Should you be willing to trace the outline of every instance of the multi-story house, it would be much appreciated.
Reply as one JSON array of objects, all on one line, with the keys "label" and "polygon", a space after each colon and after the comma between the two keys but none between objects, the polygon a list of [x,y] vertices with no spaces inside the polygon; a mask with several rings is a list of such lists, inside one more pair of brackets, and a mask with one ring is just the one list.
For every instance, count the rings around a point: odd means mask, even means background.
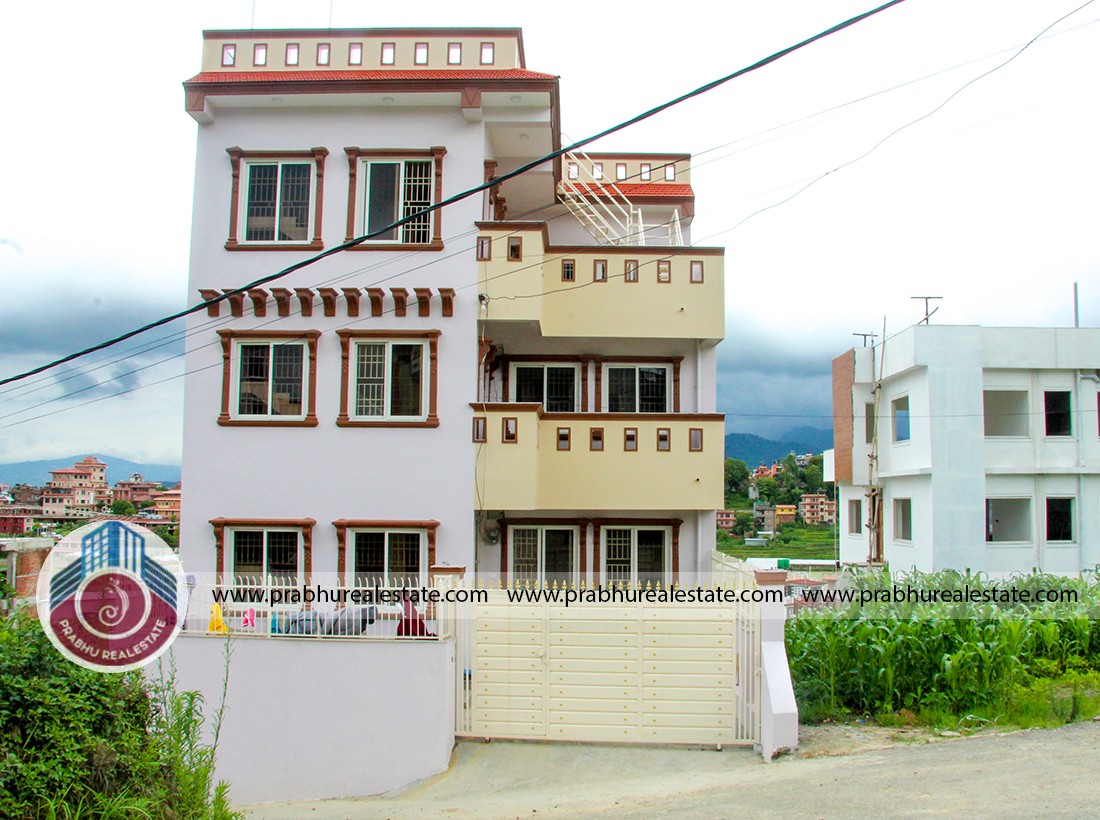
[{"label": "multi-story house", "polygon": [[836,519],[836,510],[837,506],[835,501],[829,499],[825,493],[805,493],[800,498],[798,504],[798,516],[804,523],[813,525],[834,523]]},{"label": "multi-story house", "polygon": [[[708,568],[722,492],[723,417],[715,412],[715,346],[724,333],[723,251],[688,245],[694,205],[688,156],[676,154],[569,154],[508,180],[506,174],[562,146],[557,77],[526,69],[522,34],[516,29],[206,31],[201,72],[184,84],[187,111],[199,122],[190,279],[191,293],[209,300],[365,234],[375,234],[351,248],[230,297],[188,321],[184,477],[189,488],[179,550],[187,572],[234,576],[280,574],[298,579],[427,578],[432,572],[479,573],[519,580],[670,581]],[[495,179],[484,191],[429,213],[422,210]]]},{"label": "multi-story house", "polygon": [[113,496],[105,475],[107,465],[92,455],[76,463],[73,467],[51,471],[51,480],[42,492],[42,503],[44,515],[50,517],[78,516],[91,514],[108,506]]},{"label": "multi-story house", "polygon": [[841,559],[847,562],[889,562],[892,567],[934,570],[949,568],[1005,573],[1036,568],[1051,572],[1076,572],[1100,563],[1100,431],[1097,420],[1100,353],[1100,330],[918,325],[890,338],[886,344],[849,351],[833,360],[835,472],[839,493]]},{"label": "multi-story house", "polygon": [[162,488],[160,483],[146,480],[141,474],[135,473],[126,480],[117,482],[113,489],[113,500],[124,500],[138,506],[145,502],[153,500],[153,496]]}]

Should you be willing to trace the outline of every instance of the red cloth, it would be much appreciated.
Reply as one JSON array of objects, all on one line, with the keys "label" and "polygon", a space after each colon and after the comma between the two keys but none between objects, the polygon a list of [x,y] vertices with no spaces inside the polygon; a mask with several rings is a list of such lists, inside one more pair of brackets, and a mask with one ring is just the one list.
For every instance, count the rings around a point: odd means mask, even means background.
[{"label": "red cloth", "polygon": [[436,637],[436,634],[428,630],[423,616],[418,613],[411,599],[407,597],[403,599],[403,609],[402,618],[398,626],[397,637]]}]

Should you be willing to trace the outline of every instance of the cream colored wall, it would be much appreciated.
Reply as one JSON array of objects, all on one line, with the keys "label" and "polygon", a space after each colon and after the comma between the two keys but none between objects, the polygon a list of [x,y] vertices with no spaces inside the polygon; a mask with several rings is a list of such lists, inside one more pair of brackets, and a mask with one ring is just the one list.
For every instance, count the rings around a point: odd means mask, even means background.
[{"label": "cream colored wall", "polygon": [[[359,37],[355,36],[329,37],[297,37],[292,35],[277,37],[259,36],[247,38],[204,40],[202,70],[210,72],[219,71],[343,70],[398,69],[404,70],[473,68],[500,69],[516,68],[519,64],[517,41],[513,38],[489,37]],[[480,47],[482,42],[493,42],[495,46],[495,60],[492,66],[480,66]],[[395,65],[381,66],[381,46],[384,41],[396,43]],[[463,47],[462,64],[454,65],[447,64],[447,47],[450,42],[460,42]],[[414,49],[417,42],[427,42],[429,46],[429,61],[427,65],[414,65]],[[221,63],[222,46],[229,43],[236,44],[236,64],[232,67],[223,67]],[[262,43],[268,46],[267,65],[253,66],[253,44]],[[331,44],[330,65],[321,66],[316,65],[316,50],[319,43]],[[363,65],[348,65],[350,43],[363,43]],[[285,66],[285,50],[288,43],[299,43],[299,65]]]},{"label": "cream colored wall", "polygon": [[[673,163],[676,167],[676,179],[669,182],[676,184],[690,184],[691,173],[690,158],[672,160],[666,157],[640,157],[636,155],[628,157],[600,154],[589,154],[590,161],[603,163],[604,176],[602,182],[616,182],[615,171],[617,163],[625,163],[627,167],[627,178],[624,182],[641,184],[645,182],[640,178],[641,164],[648,163],[651,167],[651,178],[648,182],[657,183],[665,183],[664,166]],[[581,171],[578,182],[586,182],[591,171],[591,163],[580,161]]]},{"label": "cream colored wall", "polygon": [[[477,494],[484,510],[570,510],[575,509],[652,510],[661,509],[712,510],[723,506],[724,423],[719,420],[683,420],[671,415],[661,420],[615,418],[593,414],[562,420],[538,417],[538,411],[493,410],[484,414],[487,418],[488,441],[481,446],[477,461]],[[501,443],[502,418],[511,416],[519,418],[519,440],[513,444]],[[689,452],[689,428],[703,428],[703,452]],[[572,448],[566,452],[557,449],[557,428],[570,427]],[[590,429],[601,426],[604,431],[604,450],[590,451]],[[656,450],[658,427],[671,429],[671,451]],[[638,451],[624,451],[624,428],[638,429]]]},{"label": "cream colored wall", "polygon": [[[519,263],[506,260],[508,230],[479,232],[494,239],[492,260],[479,263],[479,291],[491,297],[488,309],[481,314],[483,319],[540,321],[543,337],[565,337],[722,339],[724,335],[724,260],[722,256],[681,254],[669,257],[646,248],[631,249],[631,253],[611,253],[597,248],[585,253],[543,247],[541,231],[514,231],[523,237],[523,259]],[[562,259],[576,260],[576,282],[570,283],[561,281]],[[671,260],[671,282],[657,283],[657,262],[664,257]],[[608,260],[608,282],[593,282],[593,266],[596,259]],[[704,264],[704,281],[700,284],[689,283],[691,261],[700,259]],[[639,261],[639,282],[625,283],[625,260]]]}]

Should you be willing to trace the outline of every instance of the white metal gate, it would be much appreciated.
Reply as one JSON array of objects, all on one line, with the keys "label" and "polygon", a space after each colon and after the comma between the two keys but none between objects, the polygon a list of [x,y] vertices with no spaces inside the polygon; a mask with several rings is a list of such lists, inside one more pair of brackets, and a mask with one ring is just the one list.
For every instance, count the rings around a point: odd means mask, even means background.
[{"label": "white metal gate", "polygon": [[749,744],[758,742],[760,643],[758,607],[748,604],[653,604],[623,605],[526,603],[509,605],[506,590],[488,590],[488,603],[472,604],[458,617],[457,734],[471,737],[644,743]]}]

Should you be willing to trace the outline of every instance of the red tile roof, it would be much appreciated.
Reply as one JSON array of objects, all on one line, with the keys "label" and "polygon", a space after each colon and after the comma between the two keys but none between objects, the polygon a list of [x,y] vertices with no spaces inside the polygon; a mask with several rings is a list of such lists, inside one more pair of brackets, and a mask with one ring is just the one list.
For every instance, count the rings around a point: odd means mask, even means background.
[{"label": "red tile roof", "polygon": [[522,69],[439,69],[409,70],[405,69],[282,71],[255,71],[203,72],[187,80],[185,84],[205,84],[259,82],[360,81],[387,80],[508,80],[533,79],[545,80],[556,79],[554,75]]},{"label": "red tile roof", "polygon": [[[614,185],[629,199],[656,198],[683,199],[694,198],[693,188],[688,184],[666,183],[638,183],[621,182],[607,184]],[[575,183],[585,195],[610,198],[616,193],[606,186],[591,184]]]}]

